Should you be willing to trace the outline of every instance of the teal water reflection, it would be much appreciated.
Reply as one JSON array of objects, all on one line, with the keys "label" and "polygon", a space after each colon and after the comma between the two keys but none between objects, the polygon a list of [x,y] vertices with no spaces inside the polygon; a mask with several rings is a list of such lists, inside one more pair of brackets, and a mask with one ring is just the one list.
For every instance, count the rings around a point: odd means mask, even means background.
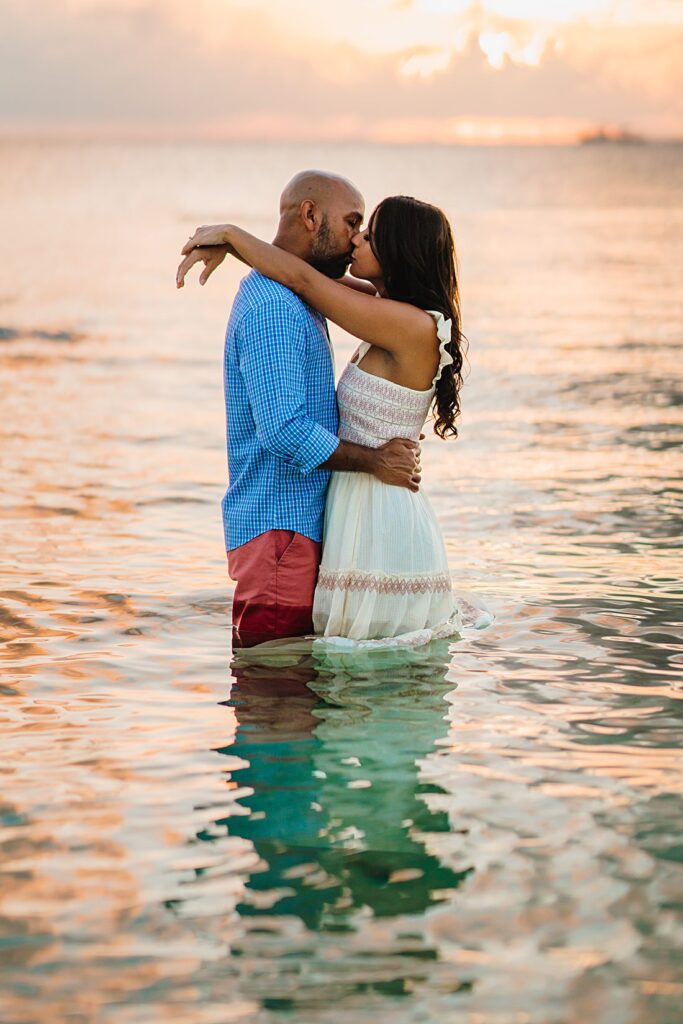
[{"label": "teal water reflection", "polygon": [[444,679],[450,659],[446,641],[419,650],[346,655],[318,652],[293,658],[235,655],[232,664],[234,682],[228,704],[235,709],[238,723],[234,741],[224,751],[247,762],[232,778],[251,792],[240,803],[245,812],[222,820],[231,836],[238,835],[252,842],[263,863],[251,876],[239,912],[246,915],[295,915],[309,928],[348,929],[361,908],[379,917],[422,912],[458,885],[468,872],[454,873],[424,849],[429,834],[450,831],[446,815],[430,811],[422,795],[439,788],[419,781],[418,763],[446,733],[444,694],[453,687]]}]

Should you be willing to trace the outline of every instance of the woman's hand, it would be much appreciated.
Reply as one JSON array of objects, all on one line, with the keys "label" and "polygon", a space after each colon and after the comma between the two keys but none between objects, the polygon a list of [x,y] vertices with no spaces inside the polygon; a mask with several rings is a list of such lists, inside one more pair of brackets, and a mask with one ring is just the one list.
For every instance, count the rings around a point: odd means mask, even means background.
[{"label": "woman's hand", "polygon": [[232,225],[228,224],[212,225],[199,227],[182,248],[182,254],[187,256],[194,248],[210,246],[221,246],[228,245],[230,241],[229,235]]},{"label": "woman's hand", "polygon": [[199,284],[203,286],[215,269],[220,265],[231,250],[228,245],[215,245],[217,246],[192,248],[181,262],[176,273],[176,282],[177,288],[183,288],[185,278],[191,267],[198,262],[204,262],[204,267],[199,278]]}]

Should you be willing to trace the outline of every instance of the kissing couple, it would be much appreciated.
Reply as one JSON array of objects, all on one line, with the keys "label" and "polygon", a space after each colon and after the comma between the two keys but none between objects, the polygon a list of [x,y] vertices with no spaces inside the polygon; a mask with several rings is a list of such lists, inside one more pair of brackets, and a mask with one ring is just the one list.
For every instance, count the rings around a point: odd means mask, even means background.
[{"label": "kissing couple", "polygon": [[[222,505],[229,574],[236,583],[233,601],[233,646],[244,647],[313,634],[324,642],[346,648],[421,644],[461,632],[461,606],[453,594],[444,542],[433,508],[421,488],[419,439],[430,410],[436,435],[457,437],[463,346],[453,233],[444,212],[432,205],[404,195],[382,200],[363,227],[365,208],[361,192],[345,177],[318,171],[302,171],[287,184],[280,199],[280,221],[272,245],[233,224],[199,227],[185,245],[175,281],[180,289],[192,265],[202,261],[201,285],[229,254],[253,268],[241,281],[226,329],[224,367],[229,483]],[[327,318],[361,342],[335,388],[334,359]]]}]

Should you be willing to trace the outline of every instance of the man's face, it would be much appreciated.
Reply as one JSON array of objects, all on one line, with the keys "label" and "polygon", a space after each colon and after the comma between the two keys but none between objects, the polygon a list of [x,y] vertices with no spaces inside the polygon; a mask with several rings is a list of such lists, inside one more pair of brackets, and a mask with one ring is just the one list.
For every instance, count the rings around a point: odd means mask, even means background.
[{"label": "man's face", "polygon": [[352,240],[356,234],[362,222],[364,214],[364,203],[360,195],[348,189],[341,189],[333,193],[322,212],[321,224],[312,246],[309,262],[313,267],[331,278],[339,278],[344,275],[350,263],[353,252]]}]

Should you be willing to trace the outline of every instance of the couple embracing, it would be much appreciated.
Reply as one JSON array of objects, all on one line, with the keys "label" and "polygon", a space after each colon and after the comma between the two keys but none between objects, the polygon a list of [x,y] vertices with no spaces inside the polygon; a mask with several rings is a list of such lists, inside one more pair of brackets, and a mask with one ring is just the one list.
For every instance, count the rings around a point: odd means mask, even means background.
[{"label": "couple embracing", "polygon": [[[364,200],[354,184],[337,175],[306,170],[293,178],[281,193],[279,229],[271,245],[232,224],[199,228],[186,244],[176,278],[180,288],[191,265],[203,261],[202,285],[229,253],[253,268],[240,284],[227,327],[224,364],[229,482],[222,504],[229,573],[236,582],[233,604],[233,644],[239,648],[312,633],[332,644],[367,647],[421,643],[460,632],[460,610],[452,590],[445,547],[432,506],[420,487],[419,435],[431,410],[437,435],[456,437],[463,352],[454,243],[448,219],[440,209],[407,196],[392,196],[379,203],[364,229]],[[336,385],[327,318],[362,342]]]}]

